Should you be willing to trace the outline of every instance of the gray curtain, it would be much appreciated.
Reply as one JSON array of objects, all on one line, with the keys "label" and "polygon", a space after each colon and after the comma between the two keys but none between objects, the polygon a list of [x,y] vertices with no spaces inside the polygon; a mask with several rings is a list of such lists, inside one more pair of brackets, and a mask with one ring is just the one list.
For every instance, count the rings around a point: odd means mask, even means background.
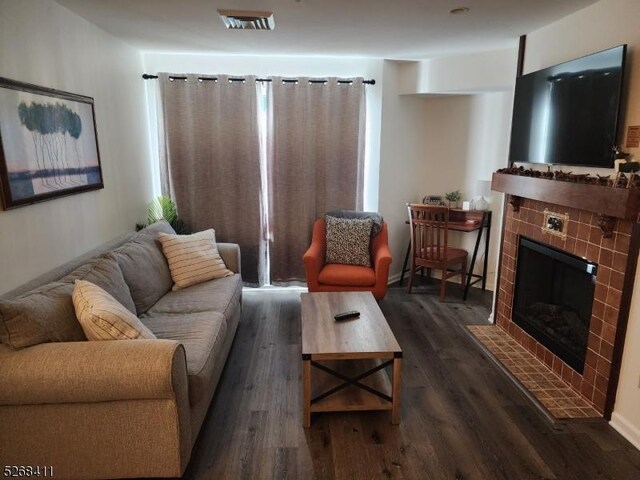
[{"label": "gray curtain", "polygon": [[243,280],[249,284],[257,284],[261,233],[261,179],[255,77],[248,76],[244,82],[230,82],[228,76],[217,75],[217,81],[199,79],[203,75],[187,75],[187,80],[177,79],[171,81],[168,73],[160,73],[159,78],[162,111],[158,113],[160,133],[160,163],[163,193],[175,199],[180,217],[195,231],[215,228],[217,241],[238,243],[241,247]]},{"label": "gray curtain", "polygon": [[309,83],[308,78],[299,78],[297,83],[284,83],[280,77],[273,77],[268,121],[267,162],[269,193],[269,255],[271,284],[305,281],[302,255],[310,244],[313,221],[332,209],[362,209],[365,123],[365,93],[362,78],[357,78],[350,84],[339,84],[336,78],[329,78],[326,83]]}]

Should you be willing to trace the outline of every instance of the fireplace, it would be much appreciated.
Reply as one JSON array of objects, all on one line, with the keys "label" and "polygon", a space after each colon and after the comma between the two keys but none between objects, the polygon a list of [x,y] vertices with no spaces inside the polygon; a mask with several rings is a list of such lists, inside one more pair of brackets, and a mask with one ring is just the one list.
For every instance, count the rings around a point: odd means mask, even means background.
[{"label": "fireplace", "polygon": [[[505,211],[498,278],[498,288],[494,313],[496,325],[564,381],[567,387],[576,392],[606,418],[610,418],[614,406],[627,324],[640,245],[640,189],[613,188],[599,185],[584,184],[497,173],[493,175],[492,189],[508,194],[509,206]],[[555,253],[562,252],[570,260],[585,259],[589,261],[575,268],[585,271],[591,269],[581,281],[594,283],[593,299],[573,302],[579,322],[574,318],[567,323],[586,326],[588,330],[583,361],[577,364],[534,334],[532,328],[525,327],[515,311],[520,308],[522,299],[515,299],[525,293],[520,286],[516,287],[516,276],[530,276],[516,271],[525,263],[519,252],[521,239],[545,246]],[[560,315],[562,310],[558,307],[536,305],[537,309]],[[550,225],[548,219],[549,211],[562,218],[560,225]],[[541,298],[537,302],[558,305],[564,301]],[[568,347],[580,360],[581,342],[579,346]],[[544,282],[537,281],[545,287],[552,288]]]},{"label": "fireplace", "polygon": [[577,372],[583,374],[595,290],[597,265],[587,260],[521,236],[518,243],[516,277],[513,307],[513,321],[529,334]]}]

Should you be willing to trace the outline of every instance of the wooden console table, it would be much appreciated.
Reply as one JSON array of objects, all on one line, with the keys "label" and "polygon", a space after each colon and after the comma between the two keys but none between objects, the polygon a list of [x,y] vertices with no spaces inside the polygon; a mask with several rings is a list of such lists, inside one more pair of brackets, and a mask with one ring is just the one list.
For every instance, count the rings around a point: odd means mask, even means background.
[{"label": "wooden console table", "polygon": [[[463,299],[466,300],[470,287],[478,282],[482,282],[482,290],[486,290],[486,281],[488,265],[488,260],[492,212],[489,210],[472,210],[450,209],[449,218],[449,230],[467,233],[477,232],[476,240],[470,264],[464,291]],[[486,230],[484,251],[483,268],[481,275],[473,273],[474,268],[481,240],[483,230]],[[411,244],[409,241],[404,260],[399,284],[402,285],[405,273],[410,270],[407,266],[411,252]],[[405,222],[409,225],[409,220]]]}]

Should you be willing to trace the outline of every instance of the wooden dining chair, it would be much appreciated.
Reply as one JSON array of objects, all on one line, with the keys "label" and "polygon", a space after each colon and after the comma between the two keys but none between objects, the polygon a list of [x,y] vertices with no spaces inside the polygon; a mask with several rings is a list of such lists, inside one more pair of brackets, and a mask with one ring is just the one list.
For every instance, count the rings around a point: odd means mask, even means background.
[{"label": "wooden dining chair", "polygon": [[425,268],[442,270],[440,289],[440,302],[445,301],[446,279],[459,274],[461,277],[461,284],[464,288],[466,278],[468,253],[464,249],[449,247],[448,240],[449,208],[445,206],[437,206],[421,204],[407,204],[409,216],[411,240],[411,262],[408,292],[411,293],[416,270]]}]

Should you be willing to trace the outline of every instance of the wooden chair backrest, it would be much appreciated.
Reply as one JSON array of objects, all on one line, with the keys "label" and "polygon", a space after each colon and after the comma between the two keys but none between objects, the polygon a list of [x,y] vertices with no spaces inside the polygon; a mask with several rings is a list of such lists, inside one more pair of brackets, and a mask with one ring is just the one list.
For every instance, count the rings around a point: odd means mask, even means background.
[{"label": "wooden chair backrest", "polygon": [[443,206],[437,206],[421,204],[407,204],[409,216],[411,237],[411,248],[412,254],[415,258],[435,265],[444,263],[447,257],[448,239],[449,207]]}]

